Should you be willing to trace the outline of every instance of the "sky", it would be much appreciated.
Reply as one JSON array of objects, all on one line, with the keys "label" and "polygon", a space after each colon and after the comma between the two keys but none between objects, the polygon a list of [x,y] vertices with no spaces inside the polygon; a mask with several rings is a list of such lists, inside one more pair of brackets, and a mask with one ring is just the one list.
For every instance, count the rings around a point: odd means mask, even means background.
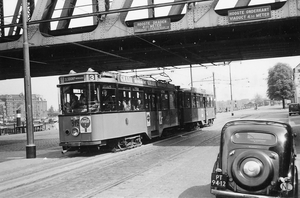
[{"label": "sky", "polygon": [[[262,97],[266,97],[267,83],[268,70],[279,62],[288,64],[289,66],[293,68],[300,64],[300,56],[296,56],[294,57],[287,57],[255,60],[231,62],[232,90],[232,94],[233,100],[248,99],[253,99],[257,93]],[[213,93],[213,81],[212,75],[214,71],[215,76],[216,96],[217,100],[230,100],[231,96],[229,78],[229,65],[224,66],[201,68],[192,68],[193,87],[199,87],[205,89],[209,92]],[[48,109],[51,106],[58,110],[58,89],[56,86],[58,83],[58,76],[53,76],[49,77],[31,78],[32,93],[40,95],[48,102]],[[171,77],[172,81],[171,83],[183,87],[191,87],[191,82],[190,69],[186,69],[168,70],[164,71]],[[0,81],[0,94],[17,94],[24,93],[24,79],[13,79],[11,80],[4,80]],[[12,15],[17,0],[4,0],[5,16]],[[232,7],[234,6],[237,0],[220,0],[217,6],[218,9]],[[252,0],[250,5],[273,2],[276,0]],[[134,0],[134,6],[138,6],[138,2],[142,4],[148,1],[146,0]],[[160,3],[173,1],[171,0],[155,0]],[[10,23],[9,18],[6,18],[5,24]],[[136,18],[136,15],[131,14],[132,19]],[[83,7],[77,12],[84,12]],[[166,13],[169,11],[163,11]]]}]

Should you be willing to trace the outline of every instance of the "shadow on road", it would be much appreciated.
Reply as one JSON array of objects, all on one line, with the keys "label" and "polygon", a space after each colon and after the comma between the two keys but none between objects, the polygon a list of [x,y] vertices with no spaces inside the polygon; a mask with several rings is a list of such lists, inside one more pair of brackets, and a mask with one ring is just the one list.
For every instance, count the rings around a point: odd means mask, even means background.
[{"label": "shadow on road", "polygon": [[179,195],[179,198],[200,198],[198,197],[205,198],[214,198],[215,196],[210,193],[210,184],[206,184],[208,185],[200,186],[194,186],[190,188],[189,188],[183,192]]}]

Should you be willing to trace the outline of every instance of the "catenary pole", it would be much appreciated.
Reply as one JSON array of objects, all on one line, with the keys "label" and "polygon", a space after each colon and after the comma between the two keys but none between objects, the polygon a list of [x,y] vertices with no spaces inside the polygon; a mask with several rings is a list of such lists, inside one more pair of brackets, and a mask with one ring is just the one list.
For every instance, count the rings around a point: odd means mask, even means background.
[{"label": "catenary pole", "polygon": [[231,115],[233,116],[234,115],[233,110],[234,110],[233,103],[233,98],[232,89],[232,85],[231,70],[231,66],[229,63],[229,70],[230,84],[230,89],[231,103],[230,101],[231,105],[230,108],[231,106]]},{"label": "catenary pole", "polygon": [[26,158],[36,158],[36,147],[34,143],[33,123],[32,102],[31,80],[30,71],[29,49],[28,39],[27,28],[27,24],[28,18],[27,13],[27,0],[22,0],[22,4],[23,30],[23,45],[24,67],[24,84],[25,96],[26,124],[27,141],[26,150]]}]

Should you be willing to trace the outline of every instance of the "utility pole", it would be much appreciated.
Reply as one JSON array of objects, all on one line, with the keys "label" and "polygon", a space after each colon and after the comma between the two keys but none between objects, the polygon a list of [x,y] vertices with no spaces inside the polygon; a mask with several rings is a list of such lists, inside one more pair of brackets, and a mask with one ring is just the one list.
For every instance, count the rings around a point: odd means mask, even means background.
[{"label": "utility pole", "polygon": [[213,86],[214,100],[214,106],[215,116],[216,114],[216,90],[215,81],[215,77],[214,72],[212,72],[213,76]]},{"label": "utility pole", "polygon": [[190,71],[191,85],[191,91],[193,87],[193,76],[192,69],[192,65],[190,65]]},{"label": "utility pole", "polygon": [[27,0],[22,0],[22,4],[23,30],[23,45],[24,67],[24,80],[25,98],[25,102],[26,108],[25,106],[26,114],[26,129],[27,137],[26,154],[26,158],[36,158],[36,147],[34,143],[33,122],[32,104],[32,100],[31,81],[30,70],[29,49],[28,39],[27,28],[27,24],[28,18],[27,13]]},{"label": "utility pole", "polygon": [[231,102],[230,101],[231,105],[231,113],[232,111],[231,115],[234,116],[233,109],[234,109],[233,106],[233,99],[232,90],[232,86],[231,71],[231,66],[229,63],[229,70],[230,84],[230,88]]}]

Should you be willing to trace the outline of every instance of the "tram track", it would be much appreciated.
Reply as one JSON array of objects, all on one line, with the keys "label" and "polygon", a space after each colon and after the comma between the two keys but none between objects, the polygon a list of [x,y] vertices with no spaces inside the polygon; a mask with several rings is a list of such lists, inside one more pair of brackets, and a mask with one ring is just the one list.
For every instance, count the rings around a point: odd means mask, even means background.
[{"label": "tram track", "polygon": [[[191,150],[197,146],[203,145],[219,136],[219,133],[215,134],[210,131],[193,131],[195,132],[183,133],[174,137],[159,141],[152,144],[143,146],[138,148],[110,155],[102,156],[96,156],[56,167],[39,172],[35,175],[31,175],[31,180],[29,175],[17,179],[20,181],[13,180],[7,181],[11,184],[13,183],[10,188],[0,188],[0,196],[18,197],[61,197],[61,193],[70,192],[67,197],[92,197],[104,191],[114,187],[161,164],[165,163]],[[88,184],[87,187],[79,191],[75,189],[78,185],[77,182]],[[96,188],[92,183],[99,183]],[[57,189],[57,192],[53,192],[53,189]],[[92,179],[91,183],[87,182]],[[197,142],[200,138],[202,140]],[[52,194],[50,196],[47,192]]]},{"label": "tram track", "polygon": [[[128,177],[121,178],[123,179],[119,181],[114,183],[107,186],[102,187],[101,189],[97,189],[90,192],[84,195],[76,196],[76,198],[91,198],[102,192],[118,185],[124,182],[129,179],[146,172],[155,167],[159,164],[172,160],[172,159],[192,150],[196,146],[200,146],[204,143],[213,139],[220,136],[221,135],[214,135],[214,136],[207,139],[197,145],[191,147],[175,154],[165,159],[156,164],[154,164],[150,166],[146,169],[130,175],[126,176]],[[171,145],[175,145],[181,142],[187,141],[189,139],[181,139],[177,141],[170,144]],[[177,137],[183,137],[192,138],[193,136],[188,136],[191,135],[191,134],[193,135],[193,133],[189,133],[187,137],[186,135],[180,135]]]}]

